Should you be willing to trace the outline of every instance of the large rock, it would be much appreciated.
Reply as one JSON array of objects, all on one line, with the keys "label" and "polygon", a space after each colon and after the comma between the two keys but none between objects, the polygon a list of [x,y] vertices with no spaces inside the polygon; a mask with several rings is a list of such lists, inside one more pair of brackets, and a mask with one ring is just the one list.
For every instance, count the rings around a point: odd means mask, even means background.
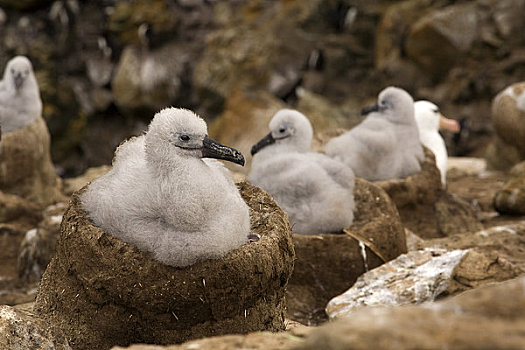
[{"label": "large rock", "polygon": [[495,132],[495,139],[492,143],[492,149],[489,150],[488,157],[489,165],[497,169],[507,169],[519,161],[525,159],[525,82],[521,82],[513,84],[502,91],[493,99],[492,106],[492,120]]},{"label": "large rock", "polygon": [[478,14],[476,10],[477,4],[474,2],[472,3],[449,6],[441,10],[436,10],[425,16],[411,26],[410,31],[406,39],[405,47],[407,56],[422,66],[427,73],[436,76],[443,75],[461,59],[462,55],[468,53],[478,36]]},{"label": "large rock", "polygon": [[43,276],[35,307],[39,316],[50,324],[56,325],[63,331],[72,347],[79,349],[106,349],[114,345],[128,345],[132,343],[170,344],[207,336],[265,330],[275,331],[284,329],[284,292],[293,268],[294,252],[290,229],[287,217],[266,192],[245,183],[240,185],[241,194],[251,208],[252,231],[262,235],[259,241],[247,244],[231,252],[222,259],[201,261],[186,268],[177,268],[161,264],[146,254],[93,226],[80,206],[78,193],[74,194],[63,220],[56,254]]},{"label": "large rock", "polygon": [[491,283],[513,279],[525,273],[524,255],[520,248],[525,234],[525,223],[496,227],[469,234],[462,234],[434,240],[422,240],[415,244],[417,248],[425,248],[421,250],[411,251],[393,260],[362,275],[352,287],[344,293],[331,300],[327,307],[327,312],[331,319],[349,317],[360,308],[376,306],[418,304],[461,293],[467,290]]},{"label": "large rock", "polygon": [[61,190],[61,180],[56,173],[50,155],[50,136],[45,122],[40,116],[32,123],[24,127],[2,135],[2,139],[0,143],[0,189],[5,192],[17,195],[40,206],[44,206],[64,200]]},{"label": "large rock", "polygon": [[522,248],[525,237],[525,222],[521,222],[513,224],[493,227],[481,231],[454,235],[449,237],[439,238],[421,241],[418,248],[422,249],[469,250],[468,254],[464,257],[456,268],[447,290],[445,294],[456,294],[488,283],[499,282],[514,278],[525,273],[525,253]]},{"label": "large rock", "polygon": [[355,284],[347,291],[331,300],[326,307],[326,311],[331,320],[349,316],[356,310],[362,307],[379,306],[395,306],[409,304],[418,304],[429,301],[433,301],[446,291],[454,275],[454,271],[468,251],[464,250],[447,251],[442,249],[429,249],[420,251],[413,251],[402,255],[390,262],[372,270],[359,277]]},{"label": "large rock", "polygon": [[525,276],[509,281],[485,286],[442,301],[418,306],[365,308],[353,312],[350,317],[333,322],[314,330],[307,336],[305,341],[298,344],[295,350],[320,349],[372,349],[391,348],[414,349],[522,349],[525,342],[525,316]]},{"label": "large rock", "polygon": [[[330,234],[308,235],[294,234],[294,243],[297,257],[293,274],[288,287],[287,297],[288,317],[305,324],[316,324],[326,320],[324,309],[327,302],[353,285],[359,275],[384,263],[395,258],[406,251],[405,233],[400,221],[396,208],[386,193],[378,187],[362,179],[356,179],[354,195],[356,205],[354,220],[350,230],[358,234],[359,240],[348,234]],[[382,256],[380,257],[366,245],[370,242]]]},{"label": "large rock", "polygon": [[68,350],[72,349],[68,343],[67,339],[58,331],[54,327],[35,317],[32,312],[30,307],[21,307],[15,308],[4,305],[0,305],[0,348],[5,349],[45,349]]}]

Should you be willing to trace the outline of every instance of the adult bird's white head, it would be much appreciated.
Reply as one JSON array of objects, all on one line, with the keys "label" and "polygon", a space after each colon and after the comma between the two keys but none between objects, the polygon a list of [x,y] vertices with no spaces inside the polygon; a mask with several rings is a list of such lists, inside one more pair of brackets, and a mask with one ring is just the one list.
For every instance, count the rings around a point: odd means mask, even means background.
[{"label": "adult bird's white head", "polygon": [[432,131],[443,130],[447,130],[456,133],[460,131],[460,127],[459,123],[455,120],[447,118],[441,113],[438,106],[433,103],[429,101],[421,100],[414,103],[416,121],[418,125],[420,132],[424,130]]}]

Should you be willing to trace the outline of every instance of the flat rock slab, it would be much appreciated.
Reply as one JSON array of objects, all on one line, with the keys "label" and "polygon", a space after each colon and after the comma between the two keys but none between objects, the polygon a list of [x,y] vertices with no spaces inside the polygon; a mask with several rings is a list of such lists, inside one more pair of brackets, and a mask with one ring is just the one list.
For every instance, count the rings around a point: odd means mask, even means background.
[{"label": "flat rock slab", "polygon": [[73,349],[107,349],[114,345],[128,345],[134,343],[171,344],[208,336],[266,330],[275,331],[284,330],[284,296],[287,283],[293,268],[294,252],[288,218],[267,193],[254,186],[244,183],[239,185],[241,193],[250,207],[252,231],[262,235],[259,241],[246,244],[220,259],[201,261],[183,269],[160,264],[146,254],[93,226],[80,206],[79,192],[75,193],[64,216],[56,253],[43,276],[34,311],[44,320],[61,328]]},{"label": "flat rock slab", "polygon": [[484,286],[438,302],[421,304],[416,306],[362,308],[352,313],[350,317],[331,322],[312,331],[303,342],[294,347],[295,350],[332,349],[463,349],[523,349],[525,339],[525,276],[510,281]]},{"label": "flat rock slab", "polygon": [[362,275],[351,288],[344,293],[332,299],[328,304],[326,310],[331,320],[351,316],[352,312],[362,307],[369,306],[391,306],[420,303],[434,300],[447,290],[456,268],[469,250],[458,250],[448,251],[440,249],[427,249],[429,250],[413,251],[402,255],[392,261]]},{"label": "flat rock slab", "polygon": [[[327,302],[335,296],[340,294],[349,288],[361,274],[384,263],[384,261],[379,257],[362,242],[347,234],[330,234],[308,235],[293,234],[297,259],[292,277],[288,286],[287,295],[287,316],[291,319],[309,325],[313,325],[326,321],[327,317],[324,310]],[[356,206],[354,222],[350,230],[373,244],[386,260],[391,260],[406,252],[405,232],[396,209],[390,198],[382,189],[367,181],[360,179],[356,179],[354,193]]]}]

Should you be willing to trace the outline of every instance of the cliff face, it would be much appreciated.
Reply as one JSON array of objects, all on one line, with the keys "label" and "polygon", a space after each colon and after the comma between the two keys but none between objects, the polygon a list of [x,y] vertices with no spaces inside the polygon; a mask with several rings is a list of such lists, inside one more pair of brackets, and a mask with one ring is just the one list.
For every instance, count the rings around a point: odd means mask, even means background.
[{"label": "cliff face", "polygon": [[53,158],[67,175],[80,173],[88,167],[110,162],[115,147],[126,137],[140,132],[156,110],[170,104],[194,109],[211,119],[221,114],[232,92],[268,93],[294,107],[300,98],[295,94],[297,86],[326,99],[336,115],[340,106],[357,106],[346,114],[352,117],[387,84],[405,88],[416,98],[430,99],[440,106],[444,114],[463,120],[471,132],[454,140],[448,135],[451,154],[481,154],[492,132],[490,117],[490,100],[501,90],[512,83],[525,80],[525,43],[524,30],[525,0],[438,1],[434,0],[397,1],[321,0],[308,1],[290,0],[273,1],[251,0],[210,1],[206,0],[60,1],[16,1],[0,0],[0,65],[4,66],[8,59],[17,54],[27,55],[33,62],[44,103],[44,116],[51,132]]}]

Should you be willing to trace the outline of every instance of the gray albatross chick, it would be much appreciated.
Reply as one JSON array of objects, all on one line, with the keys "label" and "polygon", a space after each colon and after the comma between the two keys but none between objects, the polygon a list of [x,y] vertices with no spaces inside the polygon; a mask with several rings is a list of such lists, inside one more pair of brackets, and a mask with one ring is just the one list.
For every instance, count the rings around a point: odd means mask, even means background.
[{"label": "gray albatross chick", "polygon": [[42,104],[38,85],[33,70],[32,65],[28,58],[24,56],[16,56],[7,63],[4,73],[3,79],[0,83],[0,124],[4,134],[23,127],[30,124],[37,118],[41,116],[42,110]]},{"label": "gray albatross chick", "polygon": [[220,144],[208,137],[206,123],[191,111],[182,109],[166,108],[155,115],[145,135],[133,138],[119,146],[116,152],[111,171],[91,183],[81,197],[82,205],[95,225],[126,242],[134,245],[143,251],[151,253],[156,260],[171,266],[188,266],[201,259],[219,258],[247,242],[250,228],[249,209],[241,197],[227,169],[218,161],[211,159],[202,160],[203,157],[224,159],[244,165],[244,158],[240,152]]},{"label": "gray albatross chick", "polygon": [[404,90],[394,87],[388,87],[379,93],[377,104],[364,108],[362,113],[367,115],[365,120],[349,131],[329,141],[325,147],[325,153],[331,157],[342,162],[351,168],[356,176],[372,181],[404,178],[417,172],[421,171],[421,163],[425,159],[414,114],[414,103],[412,97]]},{"label": "gray albatross chick", "polygon": [[351,226],[353,221],[354,201],[353,193],[354,183],[354,176],[352,171],[343,164],[319,153],[309,152],[313,134],[312,126],[307,118],[296,110],[284,109],[277,112],[270,122],[269,127],[271,131],[268,135],[253,146],[251,152],[253,156],[252,167],[248,177],[248,181],[262,188],[271,194],[274,199],[288,215],[294,232],[304,234],[313,234],[339,232],[344,228]]}]

